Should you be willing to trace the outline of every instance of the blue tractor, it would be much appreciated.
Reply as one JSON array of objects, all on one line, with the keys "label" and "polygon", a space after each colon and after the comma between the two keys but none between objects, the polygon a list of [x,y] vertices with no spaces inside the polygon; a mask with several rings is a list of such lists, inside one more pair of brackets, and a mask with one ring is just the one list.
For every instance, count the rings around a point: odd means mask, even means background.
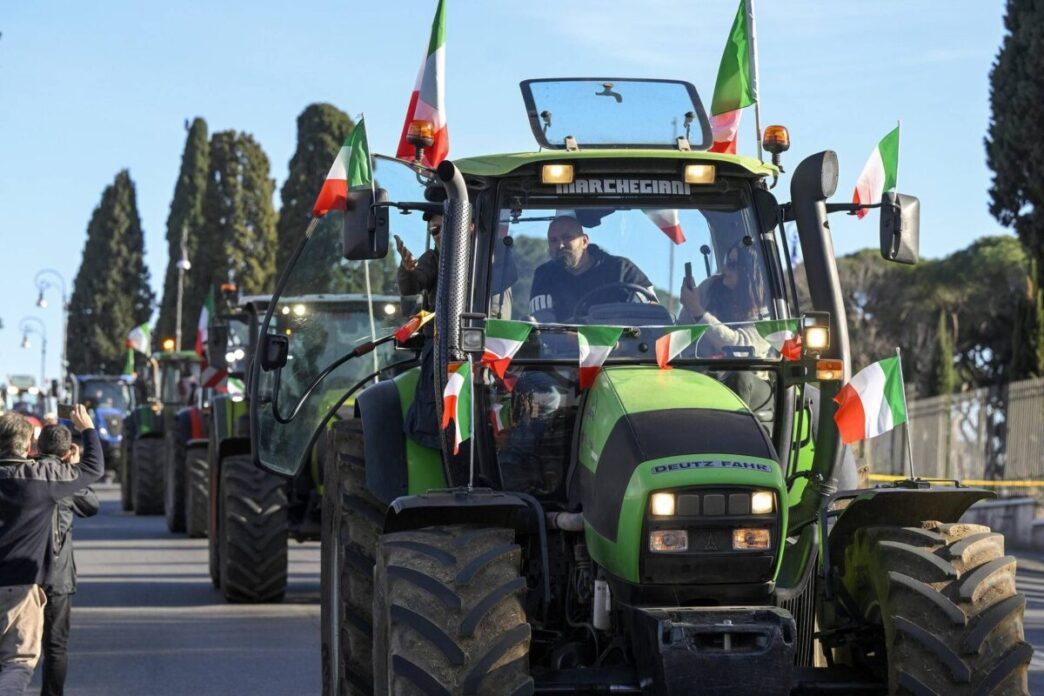
[{"label": "blue tractor", "polygon": [[107,478],[115,477],[120,468],[120,461],[122,454],[123,420],[134,407],[133,376],[124,375],[85,374],[83,375],[70,375],[72,403],[82,403],[89,409],[96,424],[104,453]]}]

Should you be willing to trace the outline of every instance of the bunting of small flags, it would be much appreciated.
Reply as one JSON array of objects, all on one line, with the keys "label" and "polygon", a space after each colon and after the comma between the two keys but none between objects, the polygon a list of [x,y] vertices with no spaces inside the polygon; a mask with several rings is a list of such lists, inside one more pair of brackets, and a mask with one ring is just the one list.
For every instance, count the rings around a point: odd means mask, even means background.
[{"label": "bunting of small flags", "polygon": [[760,336],[770,343],[773,348],[787,361],[799,360],[801,356],[801,344],[798,330],[799,319],[786,319],[784,320],[763,320],[755,322],[755,328]]},{"label": "bunting of small flags", "polygon": [[707,329],[707,325],[690,325],[675,328],[667,332],[656,341],[655,348],[658,366],[662,369],[669,369],[669,362],[689,346],[698,340]]},{"label": "bunting of small flags", "polygon": [[485,322],[485,347],[482,363],[487,365],[502,380],[512,359],[525,342],[533,328],[532,324],[522,322],[507,320],[490,319]]},{"label": "bunting of small flags", "polygon": [[458,454],[460,444],[471,437],[471,382],[472,378],[470,362],[463,361],[450,363],[448,370],[449,374],[443,396],[443,417],[441,425],[442,430],[448,429],[452,420],[454,424],[454,454]]},{"label": "bunting of small flags", "polygon": [[579,373],[580,389],[587,389],[593,384],[602,366],[623,333],[623,327],[585,326],[577,327],[579,350]]}]

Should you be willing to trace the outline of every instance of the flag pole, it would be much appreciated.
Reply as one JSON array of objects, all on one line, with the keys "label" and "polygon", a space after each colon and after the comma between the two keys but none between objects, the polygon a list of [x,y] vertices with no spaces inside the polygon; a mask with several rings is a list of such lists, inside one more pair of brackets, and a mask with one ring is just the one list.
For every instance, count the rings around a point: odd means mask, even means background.
[{"label": "flag pole", "polygon": [[758,83],[758,68],[757,47],[755,13],[754,0],[744,0],[746,25],[749,42],[748,48],[751,67],[751,88],[754,104],[757,152],[759,161],[763,161],[762,138],[760,115],[760,101]]},{"label": "flag pole", "polygon": [[[371,280],[368,260],[364,260],[364,272],[367,300],[368,316],[370,325],[371,341],[376,341],[376,335]],[[368,144],[365,142],[368,168],[371,172],[370,181],[371,191],[374,200],[376,199],[375,178],[372,174],[373,167]],[[379,362],[377,351],[371,351],[374,371],[374,383],[376,384],[379,380]],[[361,111],[358,123],[364,123],[365,113]]]},{"label": "flag pole", "polygon": [[898,361],[898,365],[903,398],[904,411],[906,415],[906,419],[904,424],[905,438],[905,442],[910,468],[910,479],[916,479],[912,447],[912,442],[910,430],[910,413],[908,408],[905,387],[905,380],[902,373],[901,350],[897,345],[896,350],[896,354]]}]

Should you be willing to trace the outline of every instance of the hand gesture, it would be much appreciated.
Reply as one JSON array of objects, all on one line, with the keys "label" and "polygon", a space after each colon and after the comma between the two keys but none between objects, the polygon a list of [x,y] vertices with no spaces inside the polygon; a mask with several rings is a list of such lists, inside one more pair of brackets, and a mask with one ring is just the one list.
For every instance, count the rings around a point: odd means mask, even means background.
[{"label": "hand gesture", "polygon": [[79,445],[76,443],[72,443],[69,451],[67,457],[68,457],[67,462],[73,464],[80,464],[81,453]]},{"label": "hand gesture", "polygon": [[394,235],[397,251],[401,256],[400,266],[403,270],[412,271],[416,269],[417,263],[413,255],[398,235]]},{"label": "hand gesture", "polygon": [[70,419],[76,431],[81,432],[95,427],[93,422],[86,408],[83,404],[77,404],[73,406]]},{"label": "hand gesture", "polygon": [[694,318],[702,317],[706,310],[701,299],[701,294],[698,287],[691,287],[689,283],[683,282],[680,292],[680,299],[683,306],[690,314]]}]

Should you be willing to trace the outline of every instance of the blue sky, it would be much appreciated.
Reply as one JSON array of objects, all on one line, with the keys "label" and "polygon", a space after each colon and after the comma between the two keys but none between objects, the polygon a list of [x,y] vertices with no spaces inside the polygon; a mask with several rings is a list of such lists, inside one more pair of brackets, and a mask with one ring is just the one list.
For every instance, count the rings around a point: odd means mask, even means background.
[{"label": "blue sky", "polygon": [[[158,295],[166,265],[165,223],[184,144],[184,120],[203,115],[212,131],[233,128],[252,133],[266,149],[279,187],[295,147],[295,118],[308,103],[325,100],[354,115],[365,110],[372,150],[392,154],[427,39],[435,0],[286,2],[275,0],[145,3],[132,0],[64,1],[6,2],[0,14],[0,274],[0,375],[39,372],[38,336],[29,350],[20,348],[19,320],[31,314],[45,321],[48,340],[48,378],[57,376],[62,323],[55,292],[47,309],[36,308],[35,272],[51,267],[63,274],[71,294],[92,210],[119,169],[128,168],[136,184],[153,284]],[[792,168],[806,155],[825,149],[837,150],[842,173],[836,200],[847,200],[861,168],[878,140],[902,118],[899,188],[922,198],[922,254],[939,258],[983,235],[1004,232],[988,214],[989,173],[982,144],[989,121],[989,71],[1003,36],[1002,0],[875,1],[757,0],[762,123],[787,125],[793,145],[784,162]],[[737,7],[737,0],[531,0],[524,2],[448,0],[446,97],[451,141],[450,157],[534,149],[517,84],[529,77],[578,76],[660,77],[690,80],[709,104],[722,47]],[[876,214],[858,222],[844,215],[832,220],[838,254],[876,244]],[[752,153],[754,116],[749,108],[742,125],[740,152]]]}]

